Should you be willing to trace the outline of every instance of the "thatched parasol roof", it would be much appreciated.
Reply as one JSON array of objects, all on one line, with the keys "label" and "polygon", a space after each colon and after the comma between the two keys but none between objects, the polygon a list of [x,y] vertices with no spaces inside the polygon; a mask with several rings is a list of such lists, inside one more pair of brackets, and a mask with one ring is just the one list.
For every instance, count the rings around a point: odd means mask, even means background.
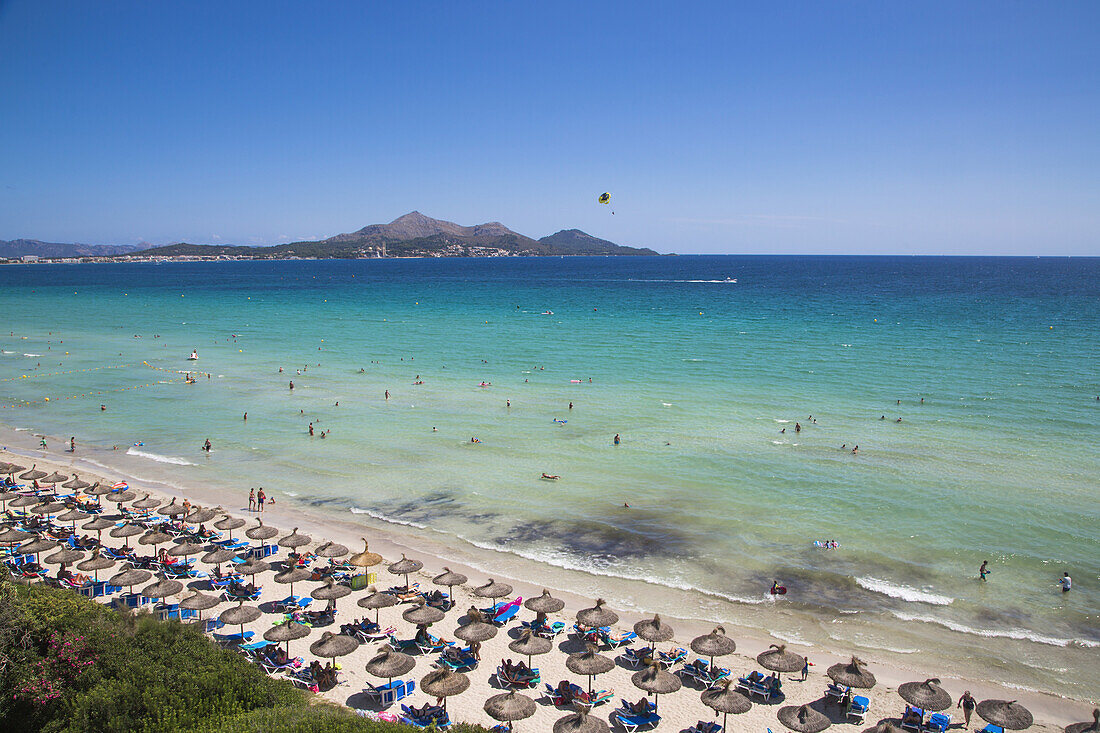
[{"label": "thatched parasol roof", "polygon": [[349,549],[344,545],[331,542],[325,542],[317,547],[314,552],[318,557],[333,558],[342,557],[350,553]]},{"label": "thatched parasol roof", "polygon": [[1089,722],[1074,723],[1065,728],[1065,733],[1093,733],[1100,730],[1100,708],[1093,710],[1093,720]]},{"label": "thatched parasol roof", "polygon": [[402,614],[402,618],[407,622],[418,625],[423,624],[431,624],[441,621],[445,616],[444,612],[437,608],[431,606],[427,606],[422,600],[418,605],[405,610]]},{"label": "thatched parasol roof", "polygon": [[534,612],[544,614],[555,613],[563,609],[565,605],[564,601],[551,596],[549,591],[544,589],[541,595],[527,599],[524,603],[525,608]]},{"label": "thatched parasol roof", "polygon": [[422,678],[420,687],[427,694],[434,697],[447,697],[460,694],[468,689],[470,685],[470,680],[466,675],[454,671],[448,668],[439,668],[431,671]]},{"label": "thatched parasol roof", "polygon": [[487,598],[497,598],[509,595],[512,591],[512,586],[507,584],[499,583],[490,578],[486,584],[477,587],[472,591],[475,596]]},{"label": "thatched parasol roof", "polygon": [[248,538],[262,541],[275,537],[278,533],[278,529],[273,527],[263,525],[262,520],[258,519],[258,526],[246,530],[245,534]]},{"label": "thatched parasol roof", "polygon": [[1030,711],[1015,701],[1008,701],[991,699],[982,701],[977,704],[977,714],[987,722],[997,725],[1010,730],[1023,730],[1033,725],[1033,717]]},{"label": "thatched parasol roof", "polygon": [[363,552],[354,555],[350,558],[349,563],[356,566],[365,568],[380,565],[383,561],[381,555],[369,551],[369,542],[363,537],[364,547]]},{"label": "thatched parasol roof", "polygon": [[634,624],[634,632],[642,639],[647,641],[656,643],[669,641],[673,638],[674,634],[672,627],[662,621],[659,615],[655,614],[654,619],[645,619]]},{"label": "thatched parasol roof", "polygon": [[295,527],[290,534],[279,539],[278,545],[284,547],[291,548],[291,549],[307,545],[312,541],[310,536],[298,534],[297,527]]},{"label": "thatched parasol roof", "polygon": [[357,649],[360,645],[358,640],[350,636],[325,632],[319,640],[310,646],[310,651],[316,656],[326,658],[333,658],[349,654]]},{"label": "thatched parasol roof", "polygon": [[450,587],[464,585],[468,580],[467,576],[452,571],[447,567],[443,567],[444,572],[433,579],[433,583],[440,586],[445,586]]},{"label": "thatched parasol roof", "polygon": [[789,672],[800,671],[805,665],[805,658],[793,652],[787,651],[785,644],[776,645],[772,644],[770,648],[757,656],[758,663],[766,669],[779,672]]},{"label": "thatched parasol roof", "polygon": [[525,719],[533,716],[536,710],[536,701],[513,690],[506,693],[495,695],[487,699],[484,705],[484,711],[497,721],[508,722]]},{"label": "thatched parasol roof", "polygon": [[941,711],[951,707],[953,701],[951,695],[940,686],[940,679],[931,678],[920,682],[907,682],[900,685],[898,689],[899,695],[908,703],[924,710]]},{"label": "thatched parasol roof", "polygon": [[360,598],[357,602],[357,605],[366,609],[380,609],[394,606],[399,604],[400,600],[395,596],[391,594],[377,591],[373,586],[368,589],[369,595]]},{"label": "thatched parasol roof", "polygon": [[591,716],[588,710],[582,710],[558,719],[553,725],[553,733],[611,733],[607,722],[598,717]]},{"label": "thatched parasol roof", "polygon": [[849,662],[834,664],[828,668],[827,673],[832,680],[838,684],[850,687],[868,689],[873,687],[876,683],[874,675],[865,668],[865,663],[854,655]]},{"label": "thatched parasol roof", "polygon": [[368,673],[374,676],[390,679],[410,672],[415,666],[415,660],[410,656],[401,652],[393,650],[387,646],[383,646],[377,655],[371,658],[366,664],[365,668]]},{"label": "thatched parasol roof", "polygon": [[582,610],[577,613],[577,621],[580,625],[592,628],[610,626],[616,623],[619,618],[616,613],[603,607],[606,602],[602,599],[597,599],[594,606]]},{"label": "thatched parasol roof", "polygon": [[806,705],[800,706],[787,706],[780,709],[777,715],[780,722],[786,727],[799,733],[819,733],[829,727],[831,723],[828,717]]}]

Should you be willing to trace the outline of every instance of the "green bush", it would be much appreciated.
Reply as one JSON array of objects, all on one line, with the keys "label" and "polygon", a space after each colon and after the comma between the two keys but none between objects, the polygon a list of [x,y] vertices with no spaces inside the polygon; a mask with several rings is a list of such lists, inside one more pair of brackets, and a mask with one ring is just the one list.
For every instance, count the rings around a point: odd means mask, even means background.
[{"label": "green bush", "polygon": [[[403,726],[369,721],[293,687],[288,681],[273,679],[235,652],[220,647],[191,627],[145,615],[124,614],[63,589],[13,583],[6,574],[0,577],[0,725],[4,730],[73,733],[85,731],[124,732],[192,731],[196,733],[293,733],[358,731],[374,733],[409,730]],[[457,733],[475,733],[480,727],[456,726]]]}]

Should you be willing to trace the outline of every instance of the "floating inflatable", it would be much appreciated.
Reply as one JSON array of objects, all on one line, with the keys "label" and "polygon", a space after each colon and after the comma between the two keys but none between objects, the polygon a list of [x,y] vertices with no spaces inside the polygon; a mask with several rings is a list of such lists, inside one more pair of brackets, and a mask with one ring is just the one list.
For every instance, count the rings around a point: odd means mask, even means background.
[{"label": "floating inflatable", "polygon": [[554,419],[553,422],[560,424],[566,424],[568,420],[560,419]]}]

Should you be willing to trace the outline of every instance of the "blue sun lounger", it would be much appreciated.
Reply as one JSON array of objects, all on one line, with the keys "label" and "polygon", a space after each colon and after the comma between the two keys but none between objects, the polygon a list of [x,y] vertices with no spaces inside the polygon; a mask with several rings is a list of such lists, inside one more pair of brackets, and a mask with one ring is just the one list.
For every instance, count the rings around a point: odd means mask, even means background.
[{"label": "blue sun lounger", "polygon": [[623,710],[617,710],[612,713],[612,718],[618,721],[621,726],[629,733],[634,733],[644,728],[656,727],[662,718],[655,712],[645,715],[641,715],[632,713],[628,713]]}]

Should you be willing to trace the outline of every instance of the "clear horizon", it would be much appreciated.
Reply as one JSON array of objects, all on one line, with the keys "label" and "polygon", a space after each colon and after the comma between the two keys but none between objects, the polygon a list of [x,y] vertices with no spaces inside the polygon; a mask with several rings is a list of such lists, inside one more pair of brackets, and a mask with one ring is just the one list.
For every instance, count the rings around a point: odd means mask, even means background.
[{"label": "clear horizon", "polygon": [[[691,4],[566,3],[534,8],[501,4],[459,8],[442,2],[377,8],[339,2],[317,8],[281,3],[154,5],[123,1],[106,6],[0,0],[0,87],[8,109],[0,128],[0,238],[103,244],[170,243],[267,245],[317,239],[391,220],[411,210],[466,225],[495,220],[535,239],[569,227],[621,244],[683,254],[759,254],[1100,255],[1100,47],[1095,42],[1100,5],[1081,1],[1041,7],[1018,2],[930,3],[912,7],[865,2],[828,7],[802,1],[764,10],[707,2]],[[611,207],[595,201],[604,190],[612,193]]]}]

